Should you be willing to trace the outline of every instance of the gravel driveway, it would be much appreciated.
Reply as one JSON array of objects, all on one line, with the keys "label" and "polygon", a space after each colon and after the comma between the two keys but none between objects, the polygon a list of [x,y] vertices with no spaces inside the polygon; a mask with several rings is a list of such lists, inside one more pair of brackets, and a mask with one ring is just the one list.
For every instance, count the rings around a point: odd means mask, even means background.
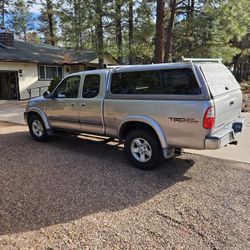
[{"label": "gravel driveway", "polygon": [[32,140],[25,127],[0,122],[0,188],[1,192],[0,201],[0,249],[44,249],[48,250],[57,249],[238,249],[250,249],[250,206],[249,202],[250,192],[249,186],[250,172],[250,165],[246,164],[189,154],[170,160],[166,164],[154,171],[146,172],[135,169],[128,163],[121,149],[116,146],[86,141],[61,138],[54,138],[51,142],[44,144],[38,143]]}]

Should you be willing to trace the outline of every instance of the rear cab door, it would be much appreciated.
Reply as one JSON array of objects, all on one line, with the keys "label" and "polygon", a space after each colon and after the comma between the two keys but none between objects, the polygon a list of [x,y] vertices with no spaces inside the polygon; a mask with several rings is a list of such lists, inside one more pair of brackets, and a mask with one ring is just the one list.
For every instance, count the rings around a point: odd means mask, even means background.
[{"label": "rear cab door", "polygon": [[99,70],[97,71],[90,71],[85,74],[81,90],[80,97],[79,114],[80,112],[80,131],[87,133],[92,133],[102,135],[104,135],[105,131],[104,121],[103,116],[103,102],[105,94],[107,73],[105,70]]}]

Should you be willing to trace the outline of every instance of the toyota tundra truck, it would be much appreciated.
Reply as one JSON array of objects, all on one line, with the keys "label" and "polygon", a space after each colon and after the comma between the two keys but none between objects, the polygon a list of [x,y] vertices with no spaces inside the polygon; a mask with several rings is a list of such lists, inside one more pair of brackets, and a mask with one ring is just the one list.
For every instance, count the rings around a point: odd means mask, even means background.
[{"label": "toyota tundra truck", "polygon": [[230,144],[236,144],[238,137],[243,129],[245,121],[241,116],[242,98],[242,93],[238,83],[230,71],[220,60],[204,59],[186,59],[186,62],[161,64],[126,66],[119,66],[108,69],[85,71],[71,74],[65,77],[52,92],[46,91],[42,97],[34,98],[29,101],[24,115],[28,125],[31,136],[39,142],[47,141],[49,137],[59,132],[65,132],[74,135],[88,134],[109,137],[124,143],[124,150],[131,163],[141,169],[152,169],[161,164],[164,159],[169,159],[184,148],[204,150],[208,149],[215,150]]}]

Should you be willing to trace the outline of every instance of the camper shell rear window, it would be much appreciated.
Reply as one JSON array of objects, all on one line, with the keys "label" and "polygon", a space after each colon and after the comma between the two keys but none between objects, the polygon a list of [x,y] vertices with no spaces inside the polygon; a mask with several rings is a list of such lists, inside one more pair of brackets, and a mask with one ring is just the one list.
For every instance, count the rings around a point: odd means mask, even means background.
[{"label": "camper shell rear window", "polygon": [[239,89],[240,87],[237,81],[233,75],[230,71],[225,65],[217,63],[208,63],[200,66],[201,70],[202,71],[208,86],[213,97],[220,95],[232,90]]}]

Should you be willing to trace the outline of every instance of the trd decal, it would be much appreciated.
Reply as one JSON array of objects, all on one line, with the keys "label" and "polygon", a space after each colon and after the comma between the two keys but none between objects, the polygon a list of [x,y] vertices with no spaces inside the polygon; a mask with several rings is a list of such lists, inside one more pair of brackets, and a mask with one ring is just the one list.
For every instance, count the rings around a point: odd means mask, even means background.
[{"label": "trd decal", "polygon": [[186,123],[184,122],[188,123],[199,123],[199,121],[193,118],[181,118],[173,117],[169,117],[169,120],[172,122]]}]

